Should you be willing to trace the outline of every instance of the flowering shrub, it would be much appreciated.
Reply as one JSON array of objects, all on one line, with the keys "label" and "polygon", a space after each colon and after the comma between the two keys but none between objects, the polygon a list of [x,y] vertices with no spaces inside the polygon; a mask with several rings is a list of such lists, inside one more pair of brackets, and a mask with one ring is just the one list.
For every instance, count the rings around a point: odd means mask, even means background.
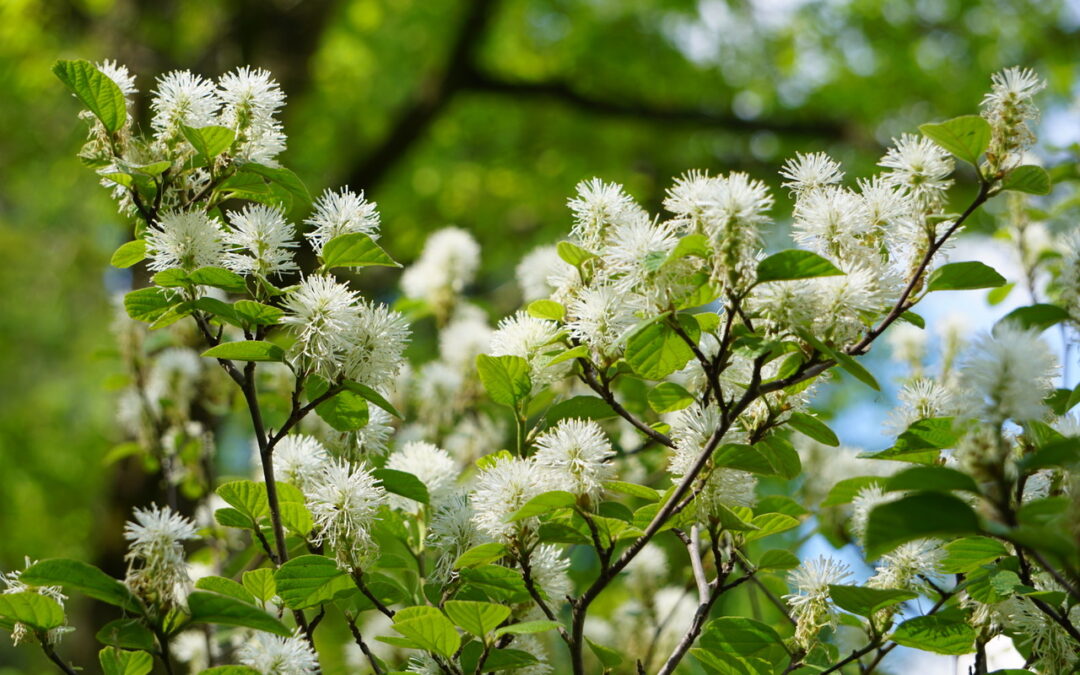
[{"label": "flowering shrub", "polygon": [[[287,140],[277,119],[285,97],[267,72],[242,68],[213,83],[187,71],[164,75],[153,94],[150,133],[138,133],[131,114],[134,79],[121,65],[59,62],[54,70],[85,106],[91,134],[82,154],[134,225],[134,237],[112,256],[117,268],[144,263],[153,283],[126,294],[115,327],[128,375],[118,417],[129,438],[113,455],[137,455],[163,476],[163,503],[136,510],[123,533],[130,543],[123,581],[78,560],[46,559],[4,576],[0,621],[19,643],[36,644],[66,673],[75,671],[59,653],[68,595],[81,594],[116,607],[116,618],[96,632],[105,673],[148,674],[157,660],[166,672],[313,674],[323,666],[378,673],[594,672],[869,673],[898,645],[949,655],[976,653],[974,672],[987,672],[986,643],[1008,635],[1038,673],[1070,673],[1078,662],[1080,490],[1076,477],[1080,430],[1070,412],[1080,392],[1054,387],[1058,360],[1038,334],[1048,326],[1080,322],[1080,259],[1075,244],[1029,263],[1051,274],[1049,301],[1019,308],[969,345],[953,330],[934,373],[924,367],[924,320],[912,310],[929,292],[1010,287],[981,261],[944,263],[942,252],[984,202],[1011,191],[1020,239],[1024,234],[1022,194],[1050,192],[1048,172],[1024,162],[1040,79],[1014,68],[995,75],[981,112],[902,135],[882,158],[880,174],[845,184],[842,167],[825,154],[797,154],[780,172],[793,196],[792,248],[765,256],[760,238],[774,200],[765,184],[744,174],[686,173],[667,191],[665,218],[648,214],[619,186],[594,179],[578,185],[568,239],[526,255],[517,272],[526,307],[490,327],[484,312],[464,295],[478,267],[480,248],[465,230],[438,230],[403,279],[395,309],[349,288],[368,266],[400,267],[379,245],[380,213],[361,191],[328,191],[312,203],[302,182],[276,160]],[[898,438],[889,449],[855,457],[807,404],[840,371],[875,390],[879,382],[858,360],[883,334],[912,368],[888,423]],[[236,401],[244,410],[258,463],[258,479],[220,480],[216,433]],[[841,558],[798,558],[793,532],[806,522],[854,544],[876,571],[862,584]],[[438,356],[406,360],[411,322],[430,317],[437,328]],[[971,165],[977,190],[958,214],[949,211],[956,159]]]}]

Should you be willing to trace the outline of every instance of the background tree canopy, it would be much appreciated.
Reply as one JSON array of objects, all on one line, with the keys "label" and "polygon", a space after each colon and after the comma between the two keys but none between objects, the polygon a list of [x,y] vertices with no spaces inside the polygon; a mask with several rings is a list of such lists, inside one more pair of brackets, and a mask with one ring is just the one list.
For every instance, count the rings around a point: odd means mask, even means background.
[{"label": "background tree canopy", "polygon": [[[745,171],[776,186],[778,165],[794,151],[826,150],[858,172],[871,167],[890,138],[923,122],[969,112],[985,91],[990,73],[1012,64],[1033,68],[1050,82],[1041,104],[1049,127],[1074,103],[1080,59],[1080,4],[1060,1],[767,0],[762,2],[666,0],[230,0],[213,3],[177,0],[9,0],[0,5],[0,239],[3,245],[0,367],[7,381],[0,391],[0,569],[21,566],[21,554],[92,559],[112,547],[128,511],[106,504],[125,504],[142,485],[141,468],[103,461],[116,439],[111,424],[110,296],[132,284],[106,262],[126,232],[106,194],[73,159],[86,130],[70,122],[79,107],[48,70],[56,58],[117,59],[136,73],[145,127],[145,95],[159,74],[180,67],[213,76],[243,64],[271,69],[290,99],[284,120],[290,146],[282,160],[306,180],[312,193],[347,183],[377,201],[384,218],[382,245],[401,261],[413,260],[428,233],[448,223],[469,229],[484,248],[478,292],[498,316],[518,301],[512,265],[536,243],[551,241],[569,227],[565,202],[578,181],[595,175],[621,183],[648,208],[656,211],[671,178],[691,168]],[[367,274],[370,290],[392,299],[397,275]]]}]

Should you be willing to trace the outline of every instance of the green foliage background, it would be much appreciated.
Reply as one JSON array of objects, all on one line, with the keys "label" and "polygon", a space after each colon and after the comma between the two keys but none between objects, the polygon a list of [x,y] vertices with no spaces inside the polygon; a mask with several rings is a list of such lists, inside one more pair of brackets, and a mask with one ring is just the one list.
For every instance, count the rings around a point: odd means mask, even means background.
[{"label": "green foliage background", "polygon": [[[795,150],[829,150],[856,172],[875,162],[888,138],[923,122],[971,112],[994,70],[1016,64],[1034,68],[1051,83],[1042,108],[1059,110],[1073,99],[1080,56],[1080,4],[1050,0],[765,2],[665,0],[227,0],[212,3],[178,0],[6,0],[0,4],[0,346],[0,532],[0,569],[20,567],[24,553],[39,558],[61,555],[90,560],[120,531],[122,514],[108,505],[134,481],[131,467],[106,467],[102,461],[112,444],[110,294],[129,288],[130,279],[107,269],[108,256],[126,234],[111,202],[74,158],[86,130],[74,118],[79,107],[48,70],[56,58],[118,59],[137,74],[142,109],[157,74],[186,67],[212,77],[244,63],[273,70],[290,98],[284,121],[291,140],[283,161],[305,179],[313,193],[344,183],[366,190],[383,212],[384,247],[399,260],[412,260],[430,231],[452,222],[476,235],[486,254],[478,290],[500,314],[516,303],[513,264],[535,244],[550,241],[569,227],[565,202],[577,181],[595,175],[621,182],[647,206],[656,209],[671,178],[690,168],[742,170],[773,182],[779,163]],[[391,295],[396,274],[365,276],[375,293]]]}]

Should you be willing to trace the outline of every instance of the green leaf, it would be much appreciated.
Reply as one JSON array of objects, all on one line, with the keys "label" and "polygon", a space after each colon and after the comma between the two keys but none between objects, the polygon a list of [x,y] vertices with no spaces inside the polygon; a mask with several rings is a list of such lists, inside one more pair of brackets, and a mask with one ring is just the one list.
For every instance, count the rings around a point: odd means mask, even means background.
[{"label": "green leaf", "polygon": [[45,631],[63,625],[65,618],[63,609],[57,601],[52,598],[30,591],[23,591],[15,593],[0,594],[0,615],[16,622],[24,624],[36,630]]},{"label": "green leaf", "polygon": [[506,555],[508,550],[504,544],[496,542],[489,542],[472,547],[460,555],[453,564],[454,570],[458,569],[478,566],[493,562]]},{"label": "green leaf", "polygon": [[471,601],[451,600],[444,603],[443,609],[453,622],[470,633],[481,638],[493,631],[506,619],[510,616],[511,611],[509,607],[492,603]]},{"label": "green leaf", "polygon": [[604,486],[607,490],[646,500],[652,502],[658,502],[662,496],[655,489],[645,486],[622,481],[606,481]]},{"label": "green leaf", "polygon": [[744,444],[728,443],[720,446],[713,453],[712,459],[714,466],[731,468],[763,475],[775,475],[775,469],[766,457],[754,447]]},{"label": "green leaf", "polygon": [[516,356],[492,356],[481,354],[476,359],[477,371],[482,383],[492,400],[515,409],[519,402],[528,396],[532,389],[529,363],[523,358]]},{"label": "green leaf", "polygon": [[564,306],[557,302],[545,299],[540,299],[529,304],[527,310],[530,315],[536,318],[557,321],[563,320],[566,310]]},{"label": "green leaf", "polygon": [[464,567],[459,570],[459,575],[463,581],[480,588],[492,599],[512,603],[532,601],[520,571],[497,565],[487,564],[474,567]]},{"label": "green leaf", "polygon": [[107,646],[99,652],[99,659],[104,675],[147,675],[153,669],[153,658],[151,654],[145,651],[129,651]]},{"label": "green leaf", "polygon": [[551,407],[545,415],[545,423],[549,426],[553,425],[559,420],[568,418],[589,419],[597,420],[615,417],[617,414],[608,403],[595,396],[579,395],[561,402]]},{"label": "green leaf", "polygon": [[1008,554],[1004,544],[988,537],[978,536],[974,537],[965,537],[946,543],[944,547],[946,554],[941,563],[942,571],[953,574],[967,574]]},{"label": "green leaf", "polygon": [[557,243],[557,253],[564,261],[576,267],[580,267],[581,264],[589,259],[597,257],[596,255],[571,243],[566,241],[562,241]]},{"label": "green leaf", "polygon": [[1041,303],[1017,308],[1006,315],[998,322],[999,324],[1008,321],[1013,322],[1026,329],[1036,329],[1041,332],[1057,324],[1069,320],[1069,313],[1063,308],[1056,305]]},{"label": "green leaf", "polygon": [[979,158],[986,150],[990,142],[991,130],[989,123],[978,115],[967,115],[937,124],[922,124],[919,128],[922,133],[956,157],[978,167]]},{"label": "green leaf", "polygon": [[814,416],[805,413],[797,412],[792,412],[788,421],[793,428],[808,437],[828,446],[835,447],[839,446],[839,440],[835,433],[823,422]]},{"label": "green leaf", "polygon": [[505,522],[516,522],[527,518],[545,515],[557,510],[574,506],[577,498],[571,493],[564,491],[548,491],[533,497],[509,517]]},{"label": "green leaf", "polygon": [[211,160],[225,151],[232,145],[235,139],[235,135],[233,131],[225,127],[218,126],[192,127],[181,124],[181,130],[184,136],[195,149],[197,153],[207,160]]},{"label": "green leaf", "polygon": [[337,394],[316,406],[315,410],[319,417],[337,431],[346,432],[358,430],[364,428],[369,420],[369,413],[367,399],[363,396],[347,389]]},{"label": "green leaf", "polygon": [[1024,456],[1019,463],[1020,469],[1026,473],[1053,466],[1058,466],[1068,469],[1073,469],[1075,464],[1080,460],[1080,439],[1072,437],[1055,440],[1051,440],[1033,454]]},{"label": "green leaf", "polygon": [[233,508],[221,508],[215,510],[214,515],[216,521],[222,526],[243,529],[254,529],[255,526],[251,519],[246,516],[238,510]]},{"label": "green leaf", "polygon": [[386,491],[405,497],[423,504],[429,504],[429,496],[427,488],[423,482],[413,474],[397,470],[387,469],[377,469],[371,472],[375,478],[379,480]]},{"label": "green leaf", "polygon": [[694,401],[694,396],[678,383],[664,381],[660,383],[648,392],[647,400],[651,408],[658,413],[666,413],[683,409],[691,405]]},{"label": "green leaf", "polygon": [[586,637],[586,640],[590,648],[593,653],[601,663],[605,669],[611,669],[616,668],[623,663],[623,656],[617,651],[608,647],[601,645]]},{"label": "green leaf", "polygon": [[841,480],[833,486],[821,504],[822,507],[836,506],[850,503],[861,490],[872,485],[884,485],[886,478],[874,476],[861,476]]},{"label": "green leaf", "polygon": [[878,611],[892,605],[907,601],[918,597],[917,593],[909,591],[894,589],[880,589],[850,585],[828,585],[831,598],[838,607],[854,614],[870,618]]},{"label": "green leaf", "polygon": [[250,604],[254,603],[255,598],[244,586],[230,579],[218,576],[209,576],[198,579],[195,584],[195,588],[214,592],[219,594],[228,596],[246,603]]},{"label": "green leaf", "polygon": [[305,185],[295,173],[288,169],[271,167],[255,163],[246,163],[241,165],[239,170],[244,173],[254,174],[262,177],[275,186],[280,188],[270,202],[278,205],[292,213],[300,213],[307,210],[311,203],[311,198]]},{"label": "green leaf", "polygon": [[110,260],[110,265],[117,268],[128,268],[141,261],[146,258],[146,244],[145,240],[139,239],[128,242],[120,246],[113,254]]},{"label": "green leaf", "polygon": [[926,328],[925,319],[918,314],[909,310],[904,312],[900,315],[900,319],[905,321],[922,329]]},{"label": "green leaf", "polygon": [[979,525],[977,516],[967,503],[949,494],[936,492],[920,492],[894,501],[879,505],[870,512],[866,528],[865,543],[866,556],[868,560],[874,560],[903,543],[917,539],[946,535],[964,535],[978,532]]},{"label": "green leaf", "polygon": [[426,614],[412,618],[401,620],[396,615],[393,628],[422,648],[448,658],[456,652],[461,642],[461,638],[455,629],[452,622],[436,610],[435,614]]},{"label": "green leaf", "polygon": [[216,492],[225,502],[234,507],[242,514],[256,524],[261,518],[269,516],[270,512],[266,488],[265,484],[247,480],[242,480],[225,483],[218,487]]},{"label": "green leaf", "polygon": [[979,489],[973,478],[967,474],[944,466],[916,466],[899,472],[893,475],[886,481],[884,491],[922,490],[941,491],[961,490],[979,494]]},{"label": "green leaf", "polygon": [[[646,379],[659,380],[684,367],[693,356],[692,350],[667,322],[668,315],[662,315],[635,330],[628,338],[624,356],[625,360],[637,374]],[[700,336],[700,327],[690,316],[680,315],[678,320],[684,332],[695,342]]]},{"label": "green leaf", "polygon": [[190,273],[187,278],[188,282],[196,285],[216,287],[228,292],[243,293],[247,292],[247,284],[243,277],[226,269],[217,267],[202,267]]},{"label": "green leaf", "polygon": [[125,310],[132,319],[148,323],[156,320],[162,316],[174,305],[178,302],[171,293],[161,288],[150,287],[128,292],[124,298]]},{"label": "green leaf", "polygon": [[[693,648],[689,650],[692,655],[705,666],[708,672],[723,675],[776,675],[777,671],[770,663],[758,658],[744,658],[733,654],[721,652],[713,652],[700,648]],[[815,668],[811,666],[804,666],[792,672],[792,675],[805,675],[818,672],[822,669],[807,671],[806,668]]]},{"label": "green leaf", "polygon": [[690,234],[680,239],[676,245],[667,256],[661,267],[673,264],[677,261],[689,256],[693,256],[708,260],[711,253],[711,249],[708,238],[702,234]]},{"label": "green leaf", "polygon": [[281,309],[250,300],[239,300],[231,306],[232,311],[236,318],[247,324],[258,325],[276,325],[285,313]]},{"label": "green leaf", "polygon": [[381,266],[390,267],[401,267],[401,265],[392,259],[369,235],[357,231],[336,236],[325,244],[322,251],[323,266],[327,269],[345,267]]},{"label": "green leaf", "polygon": [[156,649],[156,640],[151,630],[145,626],[141,620],[135,619],[117,619],[109,622],[98,631],[95,638],[103,644],[120,648],[151,651]]},{"label": "green leaf", "polygon": [[853,358],[841,350],[833,349],[806,331],[800,331],[799,334],[801,338],[816,349],[837,362],[840,367],[875,390],[880,392],[880,387],[873,375]]},{"label": "green leaf", "polygon": [[1005,177],[1001,184],[1002,190],[1013,190],[1038,195],[1047,195],[1051,189],[1051,180],[1049,175],[1043,168],[1032,165],[1024,165],[1010,171]]},{"label": "green leaf", "polygon": [[385,399],[380,393],[368,386],[361,383],[349,380],[344,382],[346,389],[361,396],[378,407],[398,418],[402,420],[402,416],[390,402]]},{"label": "green leaf", "polygon": [[892,634],[891,639],[900,645],[940,654],[953,655],[967,654],[974,651],[975,632],[962,616],[930,615],[913,618],[903,622]]},{"label": "green leaf", "polygon": [[324,556],[316,555],[304,555],[288,560],[273,574],[277,589],[277,593],[288,608],[299,610],[317,606],[334,598],[338,593],[355,588],[354,583],[347,573],[339,569],[335,561]]},{"label": "green leaf", "polygon": [[494,672],[511,669],[518,669],[536,664],[540,661],[532,654],[524,650],[508,648],[496,648],[489,652],[483,663],[482,672]]},{"label": "green leaf", "polygon": [[934,270],[930,275],[927,286],[927,291],[960,290],[967,290],[998,287],[1006,283],[1005,278],[992,268],[978,261],[949,263]]},{"label": "green leaf", "polygon": [[498,628],[494,633],[495,638],[507,634],[530,634],[544,632],[558,628],[561,624],[557,621],[543,620],[537,620],[512,624]]},{"label": "green leaf", "polygon": [[874,453],[861,453],[859,457],[905,461],[924,464],[931,464],[937,461],[941,449],[952,448],[959,438],[959,433],[955,428],[954,419],[950,417],[922,419],[914,423],[898,437],[894,446],[885,450]]},{"label": "green leaf", "polygon": [[777,435],[771,435],[753,446],[772,466],[774,474],[790,480],[799,476],[802,471],[801,461],[798,453],[789,441]]},{"label": "green leaf", "polygon": [[78,560],[56,558],[39,561],[25,570],[20,575],[20,581],[31,586],[61,586],[68,591],[76,591],[94,599],[119,607],[128,612],[142,614],[141,605],[125,585],[94,566]]},{"label": "green leaf", "polygon": [[547,363],[548,367],[573,359],[580,358],[588,358],[590,354],[589,348],[585,345],[580,345],[566,350],[553,357]]},{"label": "green leaf", "polygon": [[270,342],[254,340],[247,341],[224,342],[201,353],[203,357],[231,360],[266,362],[280,362],[284,360],[284,351],[278,346]]},{"label": "green leaf", "polygon": [[241,626],[263,631],[286,637],[291,636],[293,632],[278,620],[263,610],[253,605],[242,602],[234,598],[205,591],[196,590],[188,595],[188,604],[192,623],[202,623]]},{"label": "green leaf", "polygon": [[[305,538],[310,534],[314,526],[311,514],[303,502],[288,502],[282,501],[280,508],[282,524],[286,530]],[[279,483],[279,488],[288,483]]]},{"label": "green leaf", "polygon": [[757,283],[774,281],[791,280],[840,275],[844,273],[828,260],[812,252],[798,249],[788,249],[769,256],[761,261],[757,268]]},{"label": "green leaf", "polygon": [[267,568],[260,568],[254,570],[244,571],[242,579],[243,587],[256,598],[263,602],[269,602],[277,593],[276,585],[274,577],[274,570]]},{"label": "green leaf", "polygon": [[700,646],[708,651],[734,654],[744,657],[758,657],[775,664],[778,660],[787,658],[781,639],[774,629],[763,623],[751,619],[739,617],[722,617],[711,620],[707,623],[699,639]]},{"label": "green leaf", "polygon": [[52,71],[102,123],[109,132],[116,132],[122,128],[126,120],[126,101],[122,91],[114,81],[100,71],[90,62],[83,60],[58,60],[53,66]]},{"label": "green leaf", "polygon": [[760,570],[785,570],[797,568],[801,563],[800,559],[794,554],[787,550],[779,549],[771,549],[762,554],[756,563],[756,568]]},{"label": "green leaf", "polygon": [[753,518],[749,523],[756,529],[745,536],[747,542],[754,541],[775,534],[793,529],[799,526],[800,522],[797,518],[781,513],[764,513]]}]

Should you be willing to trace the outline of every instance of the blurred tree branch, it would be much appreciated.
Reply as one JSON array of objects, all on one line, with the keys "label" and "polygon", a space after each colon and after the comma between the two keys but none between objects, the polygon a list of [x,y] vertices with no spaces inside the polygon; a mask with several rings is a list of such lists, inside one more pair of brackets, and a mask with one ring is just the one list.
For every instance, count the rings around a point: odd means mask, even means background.
[{"label": "blurred tree branch", "polygon": [[569,83],[560,80],[533,82],[512,80],[486,71],[477,64],[476,48],[483,43],[491,17],[497,10],[497,0],[471,0],[453,43],[445,66],[427,76],[411,103],[401,111],[387,134],[350,169],[344,183],[368,190],[378,184],[424,135],[428,128],[454,96],[463,92],[482,92],[518,98],[546,98],[592,114],[635,119],[653,123],[690,125],[740,132],[768,131],[782,134],[801,135],[835,139],[846,136],[847,128],[838,121],[791,118],[787,120],[749,120],[718,110],[659,106],[642,101],[609,99],[580,92]]}]

